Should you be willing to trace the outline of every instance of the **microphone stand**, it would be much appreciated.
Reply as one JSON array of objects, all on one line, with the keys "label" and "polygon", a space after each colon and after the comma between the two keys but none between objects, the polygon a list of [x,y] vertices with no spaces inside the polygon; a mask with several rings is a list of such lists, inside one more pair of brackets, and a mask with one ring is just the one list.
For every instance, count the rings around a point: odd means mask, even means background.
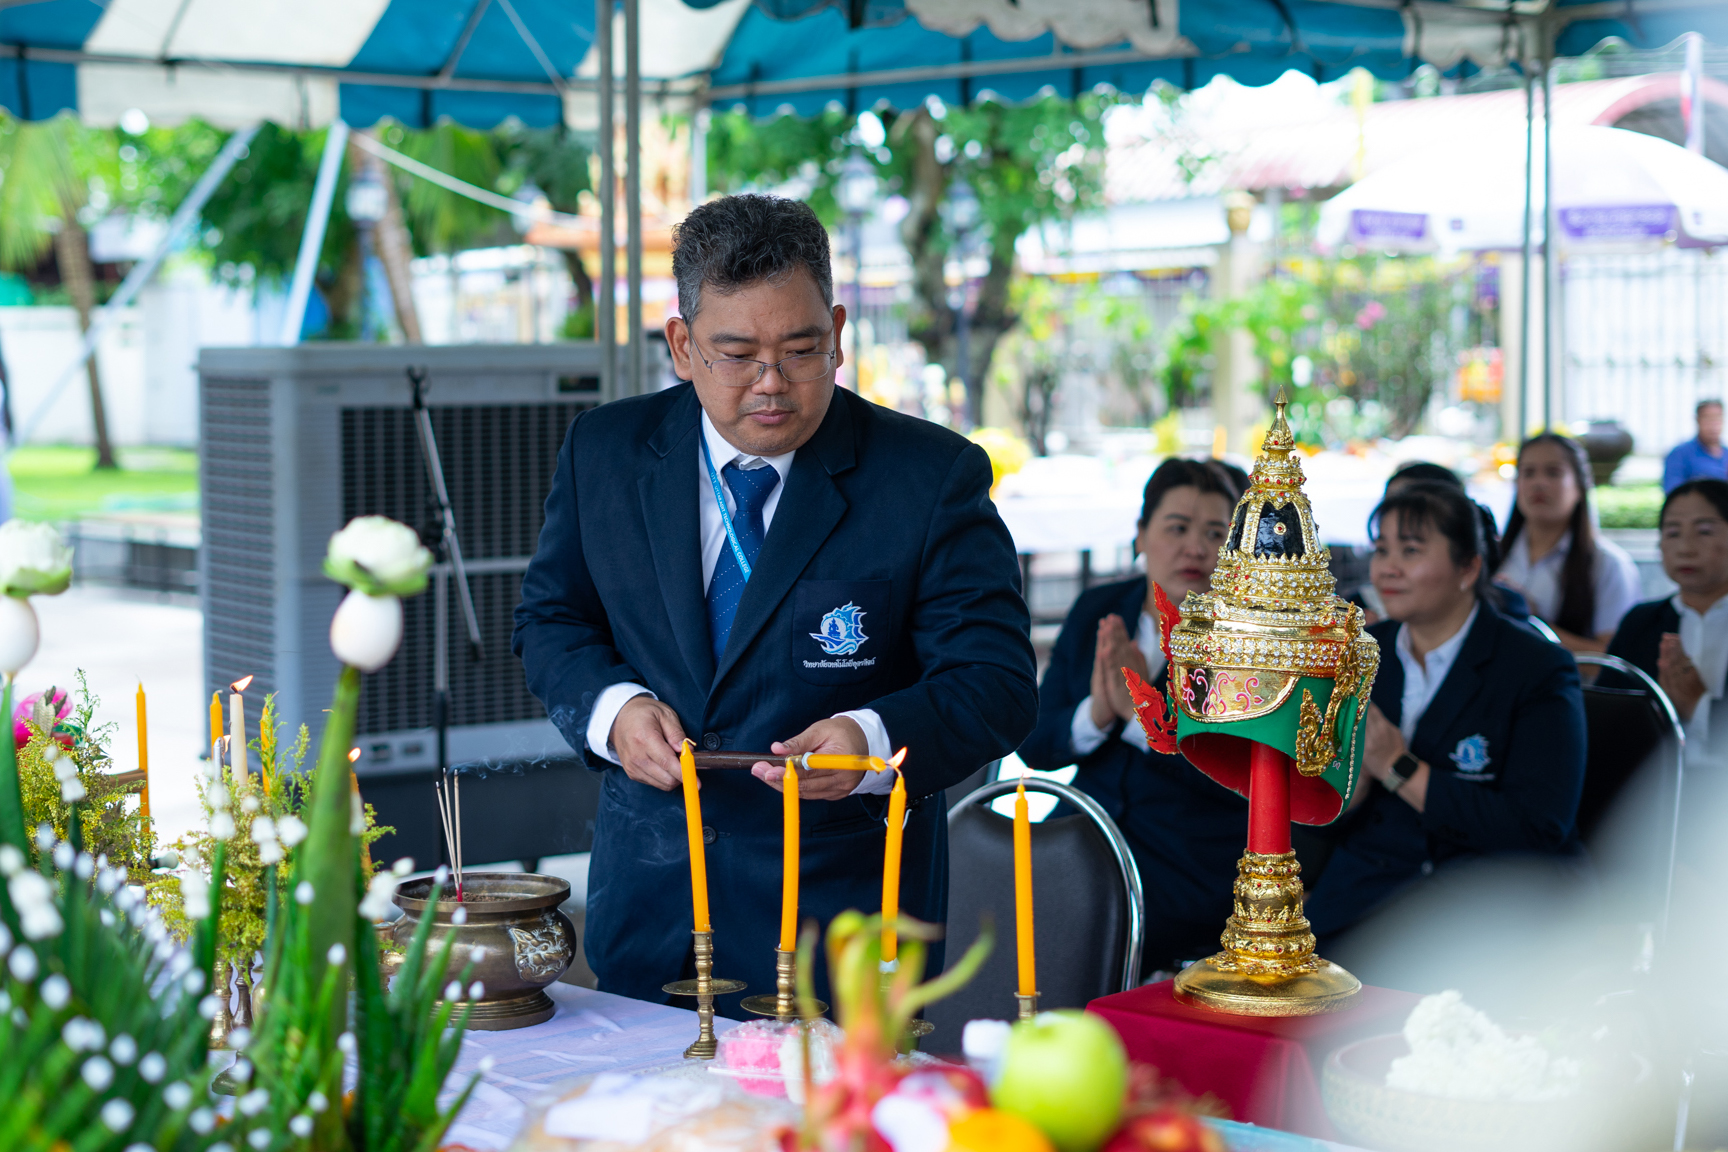
[{"label": "microphone stand", "polygon": [[[412,406],[422,456],[438,510],[440,537],[437,547],[440,560],[447,560],[455,579],[473,663],[483,660],[483,645],[435,433],[425,401],[429,372],[425,367],[410,366],[405,371],[412,389]],[[461,900],[461,873],[459,783],[451,780],[448,755],[449,689],[446,574],[440,572],[435,592],[433,716],[435,729],[440,811],[444,811],[445,795],[451,795],[451,833],[447,833],[450,863],[456,875],[457,899]]]}]

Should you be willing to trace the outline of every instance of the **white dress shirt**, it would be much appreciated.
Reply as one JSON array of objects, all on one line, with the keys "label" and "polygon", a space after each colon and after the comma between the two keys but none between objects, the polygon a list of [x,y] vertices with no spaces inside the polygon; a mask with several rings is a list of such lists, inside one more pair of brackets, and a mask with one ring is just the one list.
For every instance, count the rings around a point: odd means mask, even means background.
[{"label": "white dress shirt", "polygon": [[[765,499],[762,510],[764,541],[787,481],[796,451],[769,457],[753,456],[742,452],[723,438],[704,411],[700,417],[701,432],[716,474],[721,474],[729,515],[736,512],[736,500],[722,477],[724,469],[735,462],[741,471],[772,466],[781,478]],[[722,549],[728,546],[725,526],[699,443],[697,494],[704,593],[712,580]],[[640,694],[654,695],[648,688],[630,681],[610,685],[598,695],[586,732],[588,747],[597,755],[614,763],[621,763],[609,740],[618,713],[627,701]],[[873,709],[858,709],[836,715],[853,719],[864,730],[869,754],[887,760],[893,753],[884,723]],[[886,794],[892,789],[894,772],[867,773],[852,794]]]},{"label": "white dress shirt", "polygon": [[[1091,713],[1092,696],[1088,695],[1076,708],[1071,723],[1071,743],[1076,757],[1085,757],[1104,744],[1108,737],[1108,731],[1094,724]],[[1154,681],[1161,675],[1166,663],[1162,650],[1156,621],[1152,615],[1142,610],[1135,635],[1135,645],[1147,659],[1148,681]],[[1139,722],[1133,721],[1125,725],[1118,739],[1141,751],[1149,751],[1149,744]]]},{"label": "white dress shirt", "polygon": [[[1496,576],[1523,592],[1534,614],[1552,625],[1556,622],[1563,598],[1563,569],[1572,541],[1571,533],[1567,532],[1555,547],[1533,564],[1530,559],[1527,532],[1520,532],[1508,551],[1504,562]],[[1641,599],[1641,583],[1635,563],[1623,549],[1601,535],[1596,535],[1597,560],[1594,566],[1595,610],[1592,635],[1614,632],[1627,611]]]},{"label": "white dress shirt", "polygon": [[1411,648],[1408,625],[1400,625],[1394,647],[1404,670],[1400,729],[1407,744],[1412,739],[1416,727],[1453,665],[1480,611],[1479,602],[1455,634],[1420,658],[1416,657]]},{"label": "white dress shirt", "polygon": [[1707,693],[1697,702],[1692,716],[1685,724],[1687,757],[1688,763],[1696,763],[1721,751],[1709,747],[1708,735],[1712,710],[1721,706],[1728,675],[1728,596],[1719,598],[1703,614],[1686,605],[1677,592],[1671,602],[1680,617],[1679,632],[1682,648],[1699,672]]}]

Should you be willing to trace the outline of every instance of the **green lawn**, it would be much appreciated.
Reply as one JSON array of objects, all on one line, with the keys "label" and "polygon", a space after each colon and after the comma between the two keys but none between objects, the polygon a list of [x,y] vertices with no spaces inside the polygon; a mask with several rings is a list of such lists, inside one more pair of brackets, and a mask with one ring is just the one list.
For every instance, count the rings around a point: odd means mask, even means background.
[{"label": "green lawn", "polygon": [[59,521],[106,513],[125,512],[197,511],[199,486],[197,453],[190,450],[159,448],[118,449],[120,469],[96,470],[94,449],[60,446],[23,446],[11,452],[6,460],[13,480],[15,515],[26,520]]},{"label": "green lawn", "polygon": [[1652,484],[1613,486],[1596,489],[1594,495],[1601,525],[1605,529],[1640,528],[1645,529],[1656,528],[1664,495],[1660,485]]}]

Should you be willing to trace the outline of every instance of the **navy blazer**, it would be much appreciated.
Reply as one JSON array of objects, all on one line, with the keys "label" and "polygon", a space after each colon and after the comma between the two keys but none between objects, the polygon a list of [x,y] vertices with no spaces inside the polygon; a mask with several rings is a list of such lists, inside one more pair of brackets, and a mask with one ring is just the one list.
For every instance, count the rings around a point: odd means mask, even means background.
[{"label": "navy blazer", "polygon": [[[1607,649],[1608,654],[1623,658],[1655,679],[1659,676],[1658,666],[1661,640],[1665,633],[1679,634],[1680,618],[1671,596],[1638,604],[1631,608],[1622,619]],[[1606,678],[1615,674],[1605,669],[1597,682],[1607,684]]]},{"label": "navy blazer", "polygon": [[[682,796],[636,782],[586,747],[586,729],[597,695],[611,683],[639,682],[673,708],[690,737],[709,749],[763,750],[840,711],[874,708],[895,745],[910,749],[904,772],[914,804],[903,846],[902,906],[910,916],[943,921],[947,878],[943,789],[1015,747],[1035,719],[1035,668],[1014,546],[989,497],[991,470],[985,451],[937,425],[895,413],[836,388],[822,424],[795,457],[718,666],[711,651],[701,567],[698,500],[699,402],[687,384],[583,412],[573,421],[560,454],[537,553],[524,576],[513,643],[531,688],[572,747],[604,773],[588,892],[585,952],[603,990],[658,1001],[662,984],[686,973],[691,952],[688,857]],[[701,798],[718,974],[745,980],[753,993],[773,992],[781,878],[781,795],[745,771],[703,772]],[[886,796],[803,802],[801,911],[824,922],[841,910],[880,908]],[[855,653],[831,657],[817,639],[825,613],[856,605],[865,640]]]},{"label": "navy blazer", "polygon": [[[1580,850],[1575,823],[1585,773],[1586,730],[1579,676],[1572,655],[1522,623],[1509,620],[1484,603],[1448,674],[1416,726],[1409,750],[1432,769],[1422,813],[1374,781],[1367,800],[1342,820],[1339,843],[1308,902],[1306,912],[1317,933],[1325,937],[1353,925],[1418,876],[1454,859],[1513,853],[1573,854]],[[1394,644],[1401,624],[1388,620],[1369,627],[1382,651],[1371,700],[1394,725],[1401,724],[1404,672]]]},{"label": "navy blazer", "polygon": [[[1076,763],[1075,785],[1099,802],[1123,831],[1140,869],[1147,910],[1147,960],[1154,968],[1210,954],[1217,949],[1219,931],[1232,910],[1232,889],[1246,837],[1247,801],[1194,768],[1183,756],[1144,751],[1117,738],[1124,724],[1113,725],[1104,744],[1082,758],[1074,754],[1071,725],[1075,710],[1089,694],[1097,625],[1109,613],[1120,615],[1132,636],[1144,607],[1148,580],[1144,576],[1089,589],[1078,598],[1063,625],[1041,685],[1037,726],[1018,751],[1031,767],[1046,771]],[[1168,668],[1155,685],[1166,691]]]}]

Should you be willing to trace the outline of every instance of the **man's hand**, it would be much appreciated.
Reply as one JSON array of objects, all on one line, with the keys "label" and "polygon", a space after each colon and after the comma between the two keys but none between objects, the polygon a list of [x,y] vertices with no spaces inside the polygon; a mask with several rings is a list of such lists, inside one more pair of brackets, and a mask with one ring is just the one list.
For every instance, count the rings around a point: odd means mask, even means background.
[{"label": "man's hand", "polygon": [[1109,614],[1100,622],[1097,643],[1104,666],[1103,671],[1109,706],[1115,716],[1131,723],[1135,718],[1133,702],[1121,669],[1127,667],[1145,680],[1151,680],[1147,659],[1128,634],[1122,618],[1115,614]]},{"label": "man's hand", "polygon": [[1661,637],[1658,660],[1658,682],[1674,703],[1676,710],[1683,721],[1690,721],[1698,703],[1707,693],[1707,688],[1696,666],[1685,652],[1679,636],[1673,633],[1666,633]]},{"label": "man's hand", "polygon": [[678,757],[686,736],[672,707],[646,694],[640,694],[627,701],[614,720],[610,741],[628,778],[669,792],[681,787],[681,770]]},{"label": "man's hand", "polygon": [[[862,728],[848,716],[819,721],[788,741],[772,743],[771,752],[786,756],[795,756],[807,753],[869,755],[868,743]],[[799,774],[799,798],[805,800],[838,800],[850,795],[866,774],[862,771],[814,771]],[[758,762],[752,769],[754,775],[779,791],[783,791],[785,763]]]}]

